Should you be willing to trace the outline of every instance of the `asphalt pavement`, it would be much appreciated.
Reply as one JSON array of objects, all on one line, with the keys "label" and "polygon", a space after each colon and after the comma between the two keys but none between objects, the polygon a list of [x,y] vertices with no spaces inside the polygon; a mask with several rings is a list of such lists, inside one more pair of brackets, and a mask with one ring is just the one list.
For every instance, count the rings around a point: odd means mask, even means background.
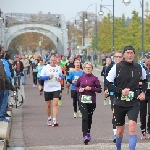
[{"label": "asphalt pavement", "polygon": [[[116,150],[115,145],[112,141],[113,135],[111,120],[112,120],[112,113],[109,105],[103,106],[103,91],[101,94],[97,94],[97,104],[96,109],[93,115],[93,120],[91,132],[92,139],[88,146],[83,144],[81,125],[81,118],[73,118],[73,102],[71,98],[70,99],[70,94],[66,94],[66,90],[63,91],[62,104],[59,108],[59,112],[58,117],[59,126],[55,127],[47,126],[46,122],[47,118],[45,110],[45,104],[44,97],[39,95],[38,89],[32,87],[32,76],[27,78],[27,85],[25,85],[25,94],[26,98],[25,102],[23,106],[17,110],[14,107],[13,114],[12,130],[10,138],[10,147],[21,147],[27,150],[59,150],[57,149],[64,150],[107,150],[105,149],[112,150]],[[137,129],[139,140],[138,139],[137,150],[150,150],[150,145],[149,140],[142,141],[140,138],[141,134],[140,129],[140,124],[138,119]],[[125,133],[123,139],[123,150],[128,150],[128,120],[126,117],[126,128]],[[101,78],[100,75],[101,68],[97,67],[99,68],[94,69],[93,73],[98,76],[101,82],[103,88],[102,76]]]}]

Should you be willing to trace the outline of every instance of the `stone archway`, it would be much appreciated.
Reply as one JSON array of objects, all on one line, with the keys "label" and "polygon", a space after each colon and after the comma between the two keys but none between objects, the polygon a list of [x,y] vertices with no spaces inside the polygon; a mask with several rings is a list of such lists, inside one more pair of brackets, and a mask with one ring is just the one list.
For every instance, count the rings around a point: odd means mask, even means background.
[{"label": "stone archway", "polygon": [[[35,29],[35,30],[32,31],[28,29],[29,30],[25,29],[24,30],[15,32],[14,34],[10,36],[8,40],[6,42],[6,48],[8,49],[9,46],[12,40],[16,37],[22,34],[27,33],[32,33],[30,32],[34,33],[32,32],[37,33],[39,33],[45,35],[47,36],[45,37],[48,37],[54,44],[56,48],[57,46],[57,37],[51,32],[45,32],[45,30],[40,30],[40,31]],[[40,52],[42,56],[44,56],[46,51],[38,51]],[[36,44],[36,45],[40,43],[34,43],[32,44]],[[19,52],[24,52],[20,49],[21,51]],[[58,45],[61,46],[62,48],[62,45]],[[31,44],[30,42],[29,45]],[[52,49],[55,50],[57,49]],[[61,42],[60,44],[62,44]],[[42,44],[41,45],[42,47]]]},{"label": "stone archway", "polygon": [[[52,39],[51,35],[50,33],[53,33],[54,37],[57,37],[53,41],[55,44],[57,48],[57,52],[63,55],[68,55],[68,50],[67,52],[68,44],[68,35],[66,29],[66,23],[65,19],[63,15],[60,15],[61,20],[60,18],[61,27],[56,27],[49,24],[45,24],[42,22],[43,23],[36,22],[38,23],[29,22],[25,24],[23,23],[15,25],[12,25],[12,26],[8,28],[8,32],[5,36],[4,38],[5,43],[5,47],[8,48],[9,43],[13,40],[12,39],[21,34],[24,33],[28,32],[29,30],[25,30],[28,28],[34,28],[37,30],[33,31],[31,31],[29,32],[34,32],[41,33]],[[44,30],[46,30],[50,32],[49,34],[48,33],[44,33]],[[43,31],[42,32],[38,30],[37,29],[43,29]]]},{"label": "stone archway", "polygon": [[[19,35],[23,34],[24,33],[32,32],[36,33],[40,33],[47,36],[48,38],[52,40],[56,47],[57,45],[57,38],[52,32],[48,32],[46,33],[43,29],[42,31],[36,30],[32,30],[32,31],[28,29],[28,30],[25,29],[21,31],[18,31],[13,34],[7,39],[6,44],[6,48],[8,49],[10,42],[11,44],[12,39],[13,39]],[[61,44],[62,46],[62,43]]]}]

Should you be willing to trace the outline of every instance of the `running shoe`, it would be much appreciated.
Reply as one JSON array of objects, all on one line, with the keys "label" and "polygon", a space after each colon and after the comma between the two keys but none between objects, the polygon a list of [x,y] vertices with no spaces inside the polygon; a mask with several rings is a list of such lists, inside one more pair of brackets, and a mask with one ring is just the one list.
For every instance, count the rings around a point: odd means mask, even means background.
[{"label": "running shoe", "polygon": [[77,118],[77,114],[78,113],[74,112],[74,118]]},{"label": "running shoe", "polygon": [[145,131],[142,135],[141,139],[144,140],[146,139],[146,133]]},{"label": "running shoe", "polygon": [[43,93],[44,92],[40,91],[40,95],[43,95]]},{"label": "running shoe", "polygon": [[69,94],[69,90],[68,91],[67,89],[66,94]]},{"label": "running shoe", "polygon": [[80,110],[78,112],[78,116],[81,117],[82,117],[82,114]]},{"label": "running shoe", "polygon": [[116,143],[116,135],[114,135],[113,143]]},{"label": "running shoe", "polygon": [[62,100],[58,100],[58,105],[61,106],[62,104]]},{"label": "running shoe", "polygon": [[54,123],[53,122],[52,127],[54,127],[58,126],[58,122]]},{"label": "running shoe", "polygon": [[111,105],[111,100],[109,100],[109,105]]},{"label": "running shoe", "polygon": [[87,135],[83,137],[83,142],[84,140],[85,145],[88,145],[89,139],[89,137]]},{"label": "running shoe", "polygon": [[35,84],[33,84],[33,87],[35,87]]},{"label": "running shoe", "polygon": [[91,137],[90,133],[87,133],[88,139],[89,137],[89,143],[91,141]]},{"label": "running shoe", "polygon": [[107,102],[105,98],[104,101],[104,105],[107,105]]},{"label": "running shoe", "polygon": [[47,120],[47,125],[50,126],[51,126],[51,119],[49,120]]},{"label": "running shoe", "polygon": [[150,139],[150,132],[147,133],[147,138]]},{"label": "running shoe", "polygon": [[10,120],[6,118],[2,118],[4,119],[0,120],[2,122],[10,122]]},{"label": "running shoe", "polygon": [[5,117],[12,117],[7,113],[5,113]]}]

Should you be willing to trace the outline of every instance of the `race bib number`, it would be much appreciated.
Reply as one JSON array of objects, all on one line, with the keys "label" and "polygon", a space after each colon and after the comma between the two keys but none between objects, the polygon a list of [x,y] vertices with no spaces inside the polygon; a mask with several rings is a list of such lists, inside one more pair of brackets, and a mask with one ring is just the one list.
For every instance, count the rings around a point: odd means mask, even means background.
[{"label": "race bib number", "polygon": [[134,98],[134,92],[132,91],[130,91],[128,96],[124,96],[124,95],[121,96],[121,100],[130,101]]},{"label": "race bib number", "polygon": [[74,76],[74,81],[77,81],[79,77],[80,76]]},{"label": "race bib number", "polygon": [[33,72],[37,72],[37,69],[33,69]]},{"label": "race bib number", "polygon": [[150,82],[148,82],[148,86],[147,89],[150,89]]},{"label": "race bib number", "polygon": [[92,96],[84,95],[82,95],[81,100],[82,103],[92,103]]},{"label": "race bib number", "polygon": [[57,82],[58,80],[58,78],[56,77],[54,77],[50,79],[50,82]]},{"label": "race bib number", "polygon": [[69,68],[69,72],[72,72],[74,68]]}]

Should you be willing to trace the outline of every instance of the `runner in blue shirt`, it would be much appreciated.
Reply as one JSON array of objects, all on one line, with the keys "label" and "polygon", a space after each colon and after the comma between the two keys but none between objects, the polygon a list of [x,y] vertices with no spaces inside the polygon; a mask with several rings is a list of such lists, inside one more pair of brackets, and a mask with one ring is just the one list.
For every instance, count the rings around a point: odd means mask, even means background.
[{"label": "runner in blue shirt", "polygon": [[[80,68],[80,62],[79,60],[75,60],[74,64],[75,66],[75,67],[72,71],[71,73],[70,71],[67,81],[67,87],[71,86],[69,85],[72,84],[71,87],[71,97],[73,100],[74,114],[74,118],[77,118],[77,102],[79,107],[79,94],[75,89],[75,85],[78,78],[84,74],[83,70],[81,69]],[[82,115],[79,109],[78,113],[79,117],[82,117]]]}]

